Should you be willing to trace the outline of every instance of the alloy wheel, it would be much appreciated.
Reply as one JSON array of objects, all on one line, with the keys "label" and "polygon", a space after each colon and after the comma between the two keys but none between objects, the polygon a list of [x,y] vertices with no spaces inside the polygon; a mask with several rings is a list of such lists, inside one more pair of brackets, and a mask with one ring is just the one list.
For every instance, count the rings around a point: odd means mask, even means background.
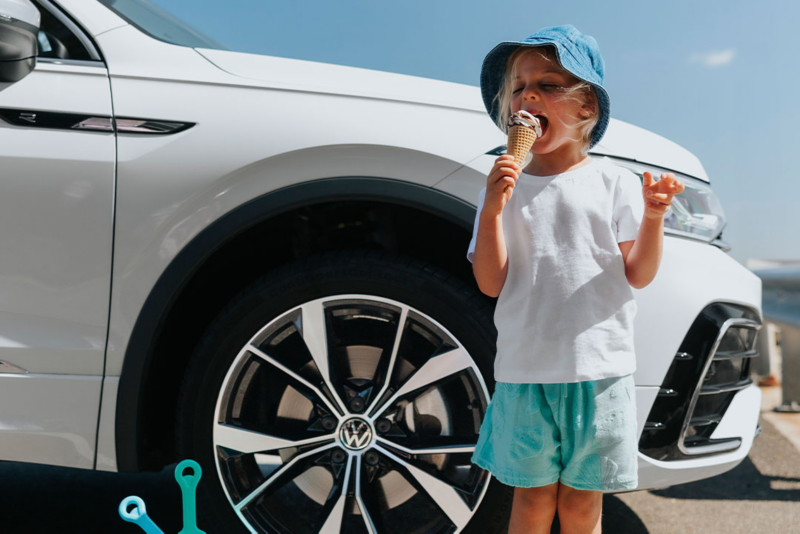
[{"label": "alloy wheel", "polygon": [[461,532],[475,513],[489,485],[490,475],[470,462],[490,395],[477,365],[460,342],[433,318],[398,301],[372,295],[350,294],[319,298],[288,310],[261,328],[239,352],[228,371],[218,395],[213,430],[214,457],[220,482],[235,512],[251,532],[403,532]]}]

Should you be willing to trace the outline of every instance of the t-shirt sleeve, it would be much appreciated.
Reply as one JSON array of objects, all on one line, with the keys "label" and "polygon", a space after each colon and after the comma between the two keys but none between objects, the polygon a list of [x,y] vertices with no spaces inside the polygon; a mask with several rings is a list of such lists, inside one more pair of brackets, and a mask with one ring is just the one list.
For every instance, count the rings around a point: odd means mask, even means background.
[{"label": "t-shirt sleeve", "polygon": [[618,189],[613,214],[613,219],[618,243],[625,241],[635,240],[643,218],[645,209],[642,188],[642,183],[636,174],[624,168],[616,185]]},{"label": "t-shirt sleeve", "polygon": [[476,214],[474,222],[472,238],[468,248],[467,258],[472,264],[474,255],[481,211],[484,203],[486,189],[485,187],[480,191],[479,195]]}]

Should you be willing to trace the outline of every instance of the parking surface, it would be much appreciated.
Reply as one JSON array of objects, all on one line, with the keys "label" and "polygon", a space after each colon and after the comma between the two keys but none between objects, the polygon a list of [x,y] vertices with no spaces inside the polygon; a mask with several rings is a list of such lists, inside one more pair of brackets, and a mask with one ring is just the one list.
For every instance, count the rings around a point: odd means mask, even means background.
[{"label": "parking surface", "polygon": [[[800,451],[763,416],[759,419],[763,429],[746,459],[733,470],[714,478],[660,490],[606,496],[604,501],[603,531],[610,534],[673,533],[800,533]],[[56,532],[69,533],[143,533],[141,529],[120,519],[116,509],[122,499],[130,495],[137,495],[145,500],[148,515],[168,534],[182,530],[180,491],[173,475],[173,466],[159,473],[137,474],[118,474],[15,463],[0,463],[0,501],[2,505],[2,533]]]}]

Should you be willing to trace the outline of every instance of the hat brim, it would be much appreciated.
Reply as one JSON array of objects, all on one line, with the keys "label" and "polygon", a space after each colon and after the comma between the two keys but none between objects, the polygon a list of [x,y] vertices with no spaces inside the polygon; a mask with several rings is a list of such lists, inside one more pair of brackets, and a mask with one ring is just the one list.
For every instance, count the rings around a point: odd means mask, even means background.
[{"label": "hat brim", "polygon": [[592,130],[590,148],[594,147],[603,137],[608,127],[610,120],[610,98],[606,90],[600,85],[577,74],[578,68],[577,61],[568,50],[557,43],[549,40],[542,40],[542,42],[535,43],[522,41],[509,41],[501,42],[488,53],[483,62],[481,71],[480,82],[482,98],[486,109],[492,120],[496,125],[499,112],[499,103],[496,98],[502,86],[509,56],[520,46],[530,47],[549,46],[553,47],[556,51],[557,60],[560,66],[577,78],[592,85],[597,96],[599,116],[598,121]]}]

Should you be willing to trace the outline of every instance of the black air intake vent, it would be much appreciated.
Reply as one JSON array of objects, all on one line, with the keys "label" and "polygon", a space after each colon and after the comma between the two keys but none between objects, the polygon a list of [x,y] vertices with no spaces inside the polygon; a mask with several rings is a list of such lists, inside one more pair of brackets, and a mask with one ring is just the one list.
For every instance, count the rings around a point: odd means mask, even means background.
[{"label": "black air intake vent", "polygon": [[675,357],[649,415],[639,443],[640,451],[656,460],[671,460],[692,458],[699,455],[716,454],[738,448],[742,441],[737,438],[711,440],[711,436],[736,393],[753,383],[749,378],[750,358],[759,355],[755,349],[757,333],[761,326],[758,314],[752,310],[728,303],[715,303],[706,307],[696,318]]}]

